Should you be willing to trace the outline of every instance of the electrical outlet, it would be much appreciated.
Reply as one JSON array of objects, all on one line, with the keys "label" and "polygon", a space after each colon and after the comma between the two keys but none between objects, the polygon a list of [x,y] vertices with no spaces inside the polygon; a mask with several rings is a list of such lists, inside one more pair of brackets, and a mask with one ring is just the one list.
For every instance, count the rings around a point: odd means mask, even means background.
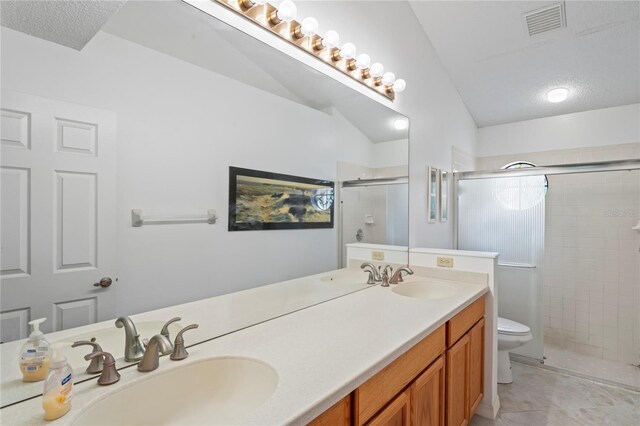
[{"label": "electrical outlet", "polygon": [[383,261],[384,261],[384,252],[378,251],[373,251],[372,254],[372,260]]},{"label": "electrical outlet", "polygon": [[439,267],[443,267],[452,268],[453,266],[453,258],[451,257],[444,257],[438,256],[437,259],[437,266]]}]

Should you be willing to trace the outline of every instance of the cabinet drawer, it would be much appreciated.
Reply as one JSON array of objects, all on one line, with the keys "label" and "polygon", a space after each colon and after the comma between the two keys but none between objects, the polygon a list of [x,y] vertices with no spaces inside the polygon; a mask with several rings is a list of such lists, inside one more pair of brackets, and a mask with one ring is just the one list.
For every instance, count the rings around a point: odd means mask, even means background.
[{"label": "cabinet drawer", "polygon": [[347,396],[313,420],[307,425],[312,426],[349,426],[351,423],[351,395],[347,395]]},{"label": "cabinet drawer", "polygon": [[405,388],[441,354],[445,351],[446,327],[443,325],[394,361],[354,391],[356,423],[360,425],[364,424],[377,412]]},{"label": "cabinet drawer", "polygon": [[484,316],[485,310],[485,296],[482,296],[450,320],[447,323],[447,347],[450,347],[464,335],[475,324]]}]

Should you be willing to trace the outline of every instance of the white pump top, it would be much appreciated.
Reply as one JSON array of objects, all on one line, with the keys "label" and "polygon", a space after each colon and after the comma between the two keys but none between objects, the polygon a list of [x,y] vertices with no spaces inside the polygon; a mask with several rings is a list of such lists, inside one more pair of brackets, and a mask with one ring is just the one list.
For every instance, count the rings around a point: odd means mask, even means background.
[{"label": "white pump top", "polygon": [[68,364],[67,358],[64,355],[62,351],[62,346],[63,345],[59,344],[52,345],[52,350],[53,354],[51,360],[50,368],[54,369],[63,367]]},{"label": "white pump top", "polygon": [[40,324],[47,320],[45,319],[47,318],[41,318],[39,319],[33,320],[27,323],[33,327],[33,330],[29,337],[29,340],[33,341],[40,340],[43,336],[44,334],[40,330],[39,328]]}]

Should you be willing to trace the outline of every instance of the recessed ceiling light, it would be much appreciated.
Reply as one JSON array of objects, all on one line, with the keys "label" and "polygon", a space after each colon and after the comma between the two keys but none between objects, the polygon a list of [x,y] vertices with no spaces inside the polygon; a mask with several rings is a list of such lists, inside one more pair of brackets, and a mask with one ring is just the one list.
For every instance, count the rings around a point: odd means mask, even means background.
[{"label": "recessed ceiling light", "polygon": [[408,122],[406,118],[399,118],[401,119],[396,119],[393,124],[395,129],[399,130],[403,130],[407,129],[408,125]]},{"label": "recessed ceiling light", "polygon": [[569,89],[565,88],[557,88],[550,90],[547,94],[547,98],[549,102],[553,103],[557,103],[565,101],[568,97],[569,93]]}]

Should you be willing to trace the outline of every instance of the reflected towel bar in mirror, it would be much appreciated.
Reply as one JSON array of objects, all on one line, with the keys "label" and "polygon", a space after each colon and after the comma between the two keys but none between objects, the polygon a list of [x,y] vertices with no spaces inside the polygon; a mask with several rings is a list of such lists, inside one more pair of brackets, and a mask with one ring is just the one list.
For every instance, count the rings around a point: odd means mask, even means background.
[{"label": "reflected towel bar in mirror", "polygon": [[216,210],[212,209],[208,209],[206,215],[182,215],[160,216],[150,216],[143,215],[143,209],[132,209],[131,212],[132,227],[140,227],[144,225],[155,224],[175,224],[198,223],[202,223],[215,224],[217,220]]}]

